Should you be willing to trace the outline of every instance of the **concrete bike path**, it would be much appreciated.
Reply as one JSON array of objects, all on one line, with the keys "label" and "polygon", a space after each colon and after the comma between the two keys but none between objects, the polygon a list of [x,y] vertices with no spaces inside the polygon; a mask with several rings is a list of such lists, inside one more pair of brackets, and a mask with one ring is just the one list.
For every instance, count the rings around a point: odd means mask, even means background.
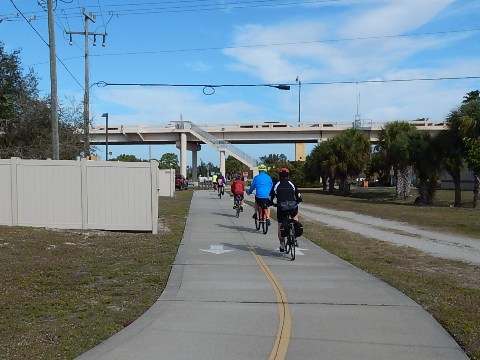
[{"label": "concrete bike path", "polygon": [[239,218],[235,217],[231,199],[228,195],[219,200],[213,191],[203,190],[194,193],[183,238],[165,291],[155,304],[135,322],[103,343],[79,357],[78,359],[105,359],[226,360],[268,359],[377,360],[391,359],[402,360],[462,360],[469,359],[445,330],[421,307],[398,291],[370,275],[332,255],[302,237],[295,262],[279,251],[275,221],[266,235],[254,229],[253,210],[247,206]]}]

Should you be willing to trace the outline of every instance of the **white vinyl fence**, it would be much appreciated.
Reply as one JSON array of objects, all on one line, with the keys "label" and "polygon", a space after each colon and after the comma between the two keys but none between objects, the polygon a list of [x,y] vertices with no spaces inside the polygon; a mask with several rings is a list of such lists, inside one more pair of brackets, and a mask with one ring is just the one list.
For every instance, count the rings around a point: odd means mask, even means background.
[{"label": "white vinyl fence", "polygon": [[158,164],[155,160],[141,163],[90,161],[84,159],[80,161],[58,160],[23,160],[16,158],[5,160],[0,159],[0,225],[46,227],[69,229],[90,229],[148,231],[156,234],[158,223]]},{"label": "white vinyl fence", "polygon": [[158,196],[171,197],[175,196],[174,195],[175,189],[175,169],[160,169],[158,172],[158,177],[159,191]]}]

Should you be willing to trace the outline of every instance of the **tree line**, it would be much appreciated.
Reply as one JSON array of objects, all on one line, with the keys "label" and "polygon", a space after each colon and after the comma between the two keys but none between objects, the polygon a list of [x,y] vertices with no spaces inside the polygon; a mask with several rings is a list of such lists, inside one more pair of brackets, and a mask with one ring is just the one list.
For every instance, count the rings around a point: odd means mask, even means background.
[{"label": "tree line", "polygon": [[409,194],[413,176],[416,175],[419,195],[415,203],[428,205],[432,204],[441,175],[445,171],[451,175],[455,189],[455,207],[461,206],[461,171],[466,168],[474,175],[474,186],[473,207],[477,208],[480,189],[480,102],[479,91],[475,90],[466,94],[461,104],[450,112],[446,119],[447,129],[434,136],[427,131],[417,130],[415,126],[405,121],[397,121],[386,124],[380,134],[378,144],[372,148],[366,135],[359,130],[350,129],[331,139],[316,146],[306,159],[304,170],[306,178],[312,180],[321,178],[325,190],[333,191],[334,182],[338,184],[339,192],[346,193],[350,191],[349,184],[356,178],[362,175],[372,179],[377,178],[385,183],[392,172],[395,179],[396,198],[406,198]]},{"label": "tree line", "polygon": [[[18,50],[8,53],[5,49],[4,44],[0,41],[0,158],[16,157],[34,159],[45,159],[53,157],[50,112],[50,97],[40,97],[38,87],[38,78],[32,69],[28,70],[24,75]],[[77,130],[82,124],[82,117],[81,104],[75,103],[75,99],[67,99],[59,104],[59,125],[60,159],[74,159],[81,154],[82,148],[81,134]]]}]

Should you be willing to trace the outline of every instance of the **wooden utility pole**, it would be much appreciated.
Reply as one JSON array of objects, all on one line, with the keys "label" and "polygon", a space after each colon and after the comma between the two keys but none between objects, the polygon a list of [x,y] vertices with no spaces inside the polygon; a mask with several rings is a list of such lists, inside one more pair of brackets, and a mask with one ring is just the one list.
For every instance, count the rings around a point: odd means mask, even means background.
[{"label": "wooden utility pole", "polygon": [[72,34],[85,36],[85,81],[84,104],[84,111],[83,115],[84,121],[84,156],[90,156],[89,126],[90,128],[89,101],[89,92],[90,88],[89,81],[89,66],[88,55],[89,57],[88,37],[92,35],[94,36],[94,41],[93,45],[96,46],[96,36],[103,36],[102,46],[105,46],[105,39],[107,34],[106,32],[102,33],[90,32],[88,30],[88,21],[96,22],[95,16],[91,13],[86,13],[85,9],[82,9],[85,20],[85,32],[78,32],[66,31],[66,33],[70,35],[70,44],[72,44]]},{"label": "wooden utility pole", "polygon": [[52,139],[52,156],[53,160],[59,160],[59,143],[58,120],[58,106],[57,83],[56,60],[56,51],[55,40],[54,23],[53,4],[53,0],[47,0],[48,14],[48,20],[49,42],[50,64],[51,95],[51,117]]}]

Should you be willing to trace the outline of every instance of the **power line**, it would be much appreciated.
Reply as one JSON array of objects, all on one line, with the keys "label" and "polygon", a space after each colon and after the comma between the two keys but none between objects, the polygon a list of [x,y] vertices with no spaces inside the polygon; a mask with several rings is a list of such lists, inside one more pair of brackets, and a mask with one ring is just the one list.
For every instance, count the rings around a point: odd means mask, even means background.
[{"label": "power line", "polygon": [[[158,83],[109,83],[104,81],[100,81],[93,84],[99,87],[116,86],[130,86],[153,87],[200,87],[214,89],[224,87],[274,87],[279,88],[282,90],[290,90],[284,87],[296,86],[298,83],[292,83],[274,84],[270,83],[262,84],[180,84]],[[347,84],[376,83],[404,82],[427,81],[463,80],[480,79],[480,76],[466,76],[460,77],[448,77],[426,78],[393,79],[389,79],[363,80],[341,81],[317,82],[302,82],[302,86],[307,85],[324,85]]]},{"label": "power line", "polygon": [[[306,4],[327,3],[341,2],[343,0],[319,0],[287,1],[279,3],[275,0],[247,1],[243,1],[225,2],[221,4],[212,3],[210,4],[198,4],[207,0],[200,0],[198,1],[169,1],[162,3],[162,6],[146,7],[142,8],[138,6],[158,5],[158,3],[147,2],[147,3],[113,4],[107,6],[114,10],[105,9],[110,14],[119,16],[152,14],[165,13],[175,13],[199,11],[212,11],[238,9],[257,8],[263,7],[268,8],[293,6]],[[77,15],[78,7],[64,8],[64,10],[75,12],[69,13],[73,16]],[[132,6],[130,8],[115,10],[127,6]],[[190,5],[182,5],[186,3],[194,3]],[[163,4],[171,4],[171,6],[163,6]],[[92,8],[101,7],[93,5]]]},{"label": "power line", "polygon": [[[22,17],[26,20],[29,25],[41,39],[47,46],[48,47],[50,47],[49,43],[45,40],[42,36],[28,20],[22,12],[22,11],[18,9],[18,8],[13,1],[14,0],[10,0],[10,1],[15,8]],[[56,54],[56,59],[63,65],[66,70],[82,89],[83,89],[83,87],[71,72],[62,60]]]},{"label": "power line", "polygon": [[[472,32],[480,31],[480,28],[468,29],[450,30],[434,32],[408,34],[388,35],[384,35],[368,37],[342,38],[336,39],[315,40],[309,41],[288,42],[280,43],[257,44],[217,47],[194,48],[178,49],[152,50],[148,51],[125,52],[119,53],[94,54],[90,55],[93,57],[114,56],[135,55],[165,53],[190,52],[205,51],[216,51],[249,48],[283,46],[296,45],[305,45],[317,43],[337,42],[348,41],[356,41],[380,39],[407,37],[415,37],[427,35],[442,35],[455,33]],[[71,58],[67,58],[64,60],[72,60],[80,57],[72,57]]]},{"label": "power line", "polygon": [[48,43],[42,36],[35,28],[31,23],[25,16],[22,12],[22,11],[18,9],[18,8],[13,1],[14,0],[10,0],[10,1],[14,7],[18,12],[24,19],[35,32],[48,47],[49,45]]},{"label": "power line", "polygon": [[[420,33],[408,34],[387,35],[383,35],[368,37],[342,38],[336,39],[315,40],[309,41],[288,42],[280,43],[256,44],[220,47],[191,48],[181,49],[175,49],[155,50],[147,51],[125,52],[117,53],[95,54],[89,55],[92,57],[115,56],[134,55],[148,54],[167,53],[186,52],[231,50],[245,48],[268,47],[277,46],[300,45],[304,45],[318,43],[349,41],[358,41],[388,38],[407,37],[415,37],[427,35],[440,35],[469,32],[476,32],[480,31],[480,28],[476,28],[472,29],[462,29]],[[66,58],[63,60],[70,60],[82,58],[82,56],[73,57]],[[37,65],[42,63],[32,64]]]}]

